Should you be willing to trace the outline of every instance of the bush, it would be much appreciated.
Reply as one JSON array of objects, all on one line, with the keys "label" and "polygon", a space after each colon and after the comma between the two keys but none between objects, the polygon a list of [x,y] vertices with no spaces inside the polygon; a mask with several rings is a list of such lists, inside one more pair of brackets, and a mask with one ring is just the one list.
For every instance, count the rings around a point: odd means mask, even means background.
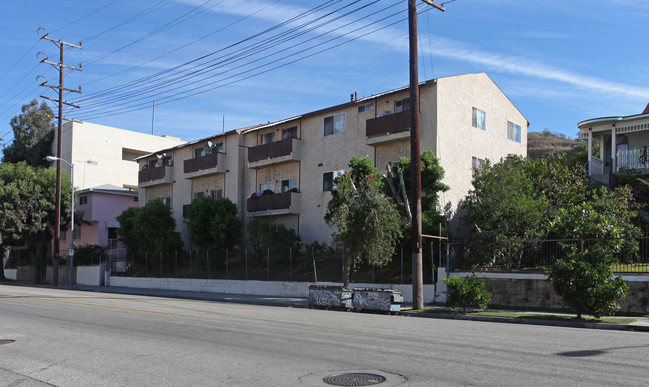
[{"label": "bush", "polygon": [[89,244],[91,245],[76,246],[74,249],[74,266],[83,266],[87,265],[98,264],[103,261],[107,261],[108,258],[107,249],[106,247],[95,244]]},{"label": "bush", "polygon": [[474,269],[472,276],[464,278],[458,277],[452,277],[446,278],[442,281],[447,285],[447,305],[453,308],[457,306],[463,307],[463,313],[467,312],[465,307],[470,306],[482,309],[488,307],[491,301],[491,293],[485,289],[485,280],[477,278]]},{"label": "bush", "polygon": [[577,314],[577,318],[581,318],[582,314],[590,314],[597,318],[614,313],[620,309],[617,300],[624,298],[628,290],[626,282],[621,277],[613,278],[611,265],[614,261],[610,250],[600,245],[596,245],[591,248],[582,252],[573,251],[569,253],[565,259],[559,259],[545,271],[555,290],[562,298],[567,307]]}]

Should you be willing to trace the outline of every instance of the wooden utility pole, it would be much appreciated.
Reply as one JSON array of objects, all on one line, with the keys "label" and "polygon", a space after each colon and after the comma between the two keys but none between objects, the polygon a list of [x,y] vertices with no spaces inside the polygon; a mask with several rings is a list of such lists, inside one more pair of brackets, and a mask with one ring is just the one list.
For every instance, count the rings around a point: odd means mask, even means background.
[{"label": "wooden utility pole", "polygon": [[[58,286],[59,282],[59,249],[61,210],[61,182],[62,130],[63,112],[63,105],[79,108],[77,106],[63,101],[64,91],[82,93],[78,90],[68,89],[64,88],[64,70],[67,69],[81,71],[81,67],[75,67],[64,65],[64,50],[65,46],[81,49],[81,43],[77,45],[65,42],[60,39],[57,40],[49,37],[49,32],[39,37],[52,42],[59,47],[59,63],[48,61],[47,57],[39,61],[42,63],[46,63],[58,68],[59,72],[59,85],[50,85],[45,81],[39,85],[58,90],[58,100],[40,95],[42,97],[58,104],[57,145],[56,187],[55,210],[54,240],[53,255],[53,277],[52,281],[54,286]],[[72,159],[68,162],[72,165]]]},{"label": "wooden utility pole", "polygon": [[[423,269],[422,246],[422,217],[421,194],[421,170],[420,147],[420,120],[419,97],[418,66],[417,35],[417,17],[416,0],[408,0],[409,42],[410,82],[410,98],[411,158],[412,200],[411,205],[412,220],[411,237],[412,269],[412,289],[413,309],[418,310],[423,309]],[[445,11],[444,7],[429,0],[422,0],[440,10]]]}]

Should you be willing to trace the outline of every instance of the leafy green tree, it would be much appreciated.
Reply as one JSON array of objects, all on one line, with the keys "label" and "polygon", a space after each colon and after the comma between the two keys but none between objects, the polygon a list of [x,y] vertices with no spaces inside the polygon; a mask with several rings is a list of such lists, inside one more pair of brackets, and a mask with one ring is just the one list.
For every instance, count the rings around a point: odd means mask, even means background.
[{"label": "leafy green tree", "polygon": [[351,171],[335,178],[335,188],[332,192],[332,197],[328,204],[325,220],[330,226],[337,227],[333,235],[334,241],[345,249],[345,281],[344,286],[348,287],[351,271],[356,269],[363,262],[381,267],[388,263],[392,259],[397,241],[401,234],[401,217],[395,205],[383,194],[383,185],[379,171],[375,169],[368,157],[360,158],[354,157],[349,164]]},{"label": "leafy green tree", "polygon": [[204,197],[193,200],[187,214],[188,220],[188,227],[192,241],[202,250],[210,250],[215,253],[219,253],[223,252],[227,249],[231,249],[241,241],[242,223],[238,215],[237,205],[227,198],[215,200],[209,197]]},{"label": "leafy green tree", "polygon": [[[41,282],[44,278],[44,266],[55,218],[56,176],[56,170],[48,168],[36,168],[29,166],[25,161],[14,164],[5,162],[0,165],[0,245],[10,245],[21,242],[37,243],[39,259],[36,281]],[[70,193],[70,180],[66,178],[64,173],[62,177],[61,200],[61,211],[62,217],[69,213]]]},{"label": "leafy green tree", "polygon": [[[443,183],[445,173],[438,159],[432,150],[428,149],[420,154],[421,164],[421,191],[422,213],[422,233],[436,236],[439,232],[439,225],[447,222],[441,212],[439,197],[439,193],[448,191],[449,186]],[[402,172],[404,184],[410,204],[412,200],[411,165],[411,159],[402,156],[398,164],[392,167],[393,174],[398,176]]]},{"label": "leafy green tree", "polygon": [[583,252],[579,252],[573,248],[566,258],[558,260],[544,271],[557,292],[562,298],[567,307],[577,314],[578,319],[582,319],[582,314],[590,314],[597,318],[616,312],[619,308],[617,301],[625,297],[628,290],[628,284],[620,277],[613,278],[611,266],[615,261],[609,248],[603,245],[595,245]]},{"label": "leafy green tree", "polygon": [[161,255],[163,259],[163,265],[169,266],[173,254],[182,249],[182,241],[180,235],[175,228],[176,224],[172,216],[170,208],[159,199],[150,201],[144,207],[132,207],[125,210],[117,218],[120,224],[117,232],[124,242],[128,250],[133,255],[136,268],[145,268],[145,258],[149,257],[149,266],[153,267],[152,262]]},{"label": "leafy green tree", "polygon": [[22,106],[22,114],[12,117],[10,124],[14,133],[14,140],[11,145],[3,149],[3,162],[15,163],[24,161],[29,165],[34,167],[43,166],[48,166],[49,162],[45,160],[45,157],[50,154],[55,129],[52,119],[53,113],[46,103],[42,102],[39,106],[38,101],[34,100]]},{"label": "leafy green tree", "polygon": [[265,265],[268,250],[273,261],[285,261],[291,249],[295,258],[300,255],[301,243],[301,239],[298,233],[282,224],[277,224],[258,218],[252,218],[248,223],[247,229],[248,231],[248,242],[252,256],[257,258],[260,265]]}]

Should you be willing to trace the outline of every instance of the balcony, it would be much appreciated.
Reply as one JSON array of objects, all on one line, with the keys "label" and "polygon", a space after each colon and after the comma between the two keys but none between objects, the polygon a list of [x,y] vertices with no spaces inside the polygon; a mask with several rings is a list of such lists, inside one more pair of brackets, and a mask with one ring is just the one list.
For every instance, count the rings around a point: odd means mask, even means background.
[{"label": "balcony", "polygon": [[221,174],[226,172],[225,165],[225,153],[215,152],[214,153],[184,161],[183,170],[186,178],[191,178],[214,174]]},{"label": "balcony", "polygon": [[396,113],[367,120],[366,123],[366,137],[368,137],[368,145],[374,145],[396,141],[406,138],[409,138],[410,120],[410,112],[408,109],[407,111]]},{"label": "balcony", "polygon": [[284,193],[265,195],[247,199],[246,204],[248,213],[250,217],[261,216],[281,215],[286,214],[298,214],[300,210],[300,194],[297,192],[284,192]]},{"label": "balcony", "polygon": [[248,168],[254,168],[265,167],[265,166],[284,163],[292,161],[300,161],[301,141],[299,138],[291,138],[248,148]]},{"label": "balcony", "polygon": [[161,166],[159,167],[149,168],[139,171],[138,175],[138,179],[139,187],[147,187],[160,184],[173,184],[173,166]]}]

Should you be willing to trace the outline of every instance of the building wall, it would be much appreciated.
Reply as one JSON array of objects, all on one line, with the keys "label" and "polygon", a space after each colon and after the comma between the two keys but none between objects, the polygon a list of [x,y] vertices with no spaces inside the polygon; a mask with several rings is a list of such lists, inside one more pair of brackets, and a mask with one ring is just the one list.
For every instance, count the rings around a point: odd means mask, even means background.
[{"label": "building wall", "polygon": [[[75,165],[74,178],[74,184],[77,189],[85,189],[108,184],[120,187],[138,187],[137,173],[138,169],[137,163],[133,161],[134,157],[184,143],[180,138],[158,136],[90,123],[76,123],[68,122],[62,126],[62,158]],[[53,144],[52,154],[56,156],[56,138]],[[69,172],[69,167],[62,162],[62,168]],[[96,162],[96,164],[87,162],[90,161]]]},{"label": "building wall", "polygon": [[[195,192],[208,190],[212,187],[223,187],[225,196],[237,203],[244,225],[250,217],[246,208],[246,198],[253,192],[260,191],[260,183],[272,183],[274,192],[281,192],[281,180],[296,178],[300,197],[299,214],[252,213],[297,230],[306,244],[315,241],[331,242],[332,229],[323,221],[332,194],[323,190],[323,174],[327,172],[346,171],[351,157],[369,157],[380,171],[384,172],[387,163],[396,161],[402,156],[410,157],[410,143],[407,132],[383,139],[366,137],[366,121],[382,114],[395,112],[395,102],[409,97],[409,90],[404,89],[324,109],[278,123],[226,134],[211,142],[224,141],[227,171],[205,177],[189,179],[183,173],[183,161],[194,157],[194,148],[203,146],[207,139],[166,151],[174,160],[173,193],[171,185],[156,185],[140,189],[140,206],[157,197],[172,196],[172,209],[186,246],[191,245],[182,217],[182,205],[189,204]],[[420,86],[420,151],[431,149],[436,153],[446,174],[445,181],[452,189],[441,195],[441,202],[448,217],[459,231],[458,205],[471,188],[472,172],[472,156],[496,161],[510,153],[526,155],[527,137],[527,122],[522,115],[485,73],[442,78]],[[262,136],[274,132],[274,141],[282,140],[282,129],[296,126],[301,149],[299,160],[284,160],[280,163],[247,163],[248,149],[262,144]],[[337,114],[345,114],[345,131],[324,136],[324,119]],[[472,110],[474,106],[486,112],[486,131],[472,127]],[[521,126],[521,141],[517,142],[507,139],[507,121]],[[358,107],[372,102],[374,108],[359,112]],[[152,156],[141,161],[141,165],[156,158]]]},{"label": "building wall", "polygon": [[[438,132],[436,148],[432,147],[435,151],[445,172],[444,183],[450,187],[449,191],[440,194],[440,200],[443,210],[452,221],[451,225],[453,234],[457,236],[462,234],[460,203],[472,187],[472,156],[488,160],[495,163],[509,154],[527,155],[527,122],[524,117],[486,74],[480,73],[437,79],[437,122],[436,127]],[[486,131],[472,126],[472,110],[473,106],[485,112],[486,122]],[[521,143],[507,139],[507,124],[508,120],[521,126]],[[430,146],[426,141],[422,141],[425,146]]]}]

